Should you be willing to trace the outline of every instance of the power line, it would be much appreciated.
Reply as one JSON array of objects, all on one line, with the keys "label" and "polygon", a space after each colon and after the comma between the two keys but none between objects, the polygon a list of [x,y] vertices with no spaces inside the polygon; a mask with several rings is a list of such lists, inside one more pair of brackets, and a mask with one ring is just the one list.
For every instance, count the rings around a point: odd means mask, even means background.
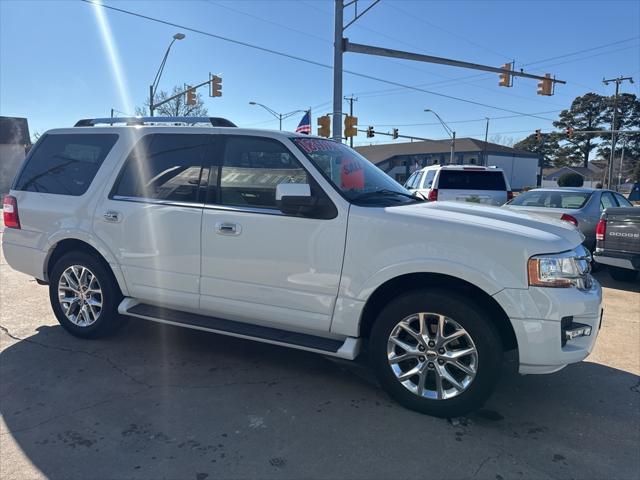
[{"label": "power line", "polygon": [[[209,32],[168,21],[116,7],[96,2],[92,0],[80,0],[88,4],[115,11],[154,22],[182,29],[238,45],[290,59],[332,70],[333,66],[313,60],[245,42]],[[344,73],[363,78],[375,81],[428,94],[496,110],[546,120],[551,120],[546,118],[488,104],[428,90],[414,86],[407,85],[399,82],[383,79],[376,76],[344,69]]]},{"label": "power line", "polygon": [[402,13],[406,16],[414,20],[425,24],[437,29],[477,47],[504,59],[510,59],[514,57],[496,51],[486,46],[471,40],[465,37],[426,20],[413,14],[390,2],[387,2],[386,5]]},{"label": "power line", "polygon": [[[428,122],[426,123],[418,123],[396,124],[384,124],[372,123],[368,125],[378,127],[399,127],[422,126],[432,126],[441,125],[437,122]],[[458,124],[463,123],[470,123],[485,122],[487,119],[487,116],[482,118],[474,119],[456,120],[446,122],[448,123],[454,123]],[[488,117],[491,120],[508,119],[520,117],[525,115],[518,114],[520,115],[512,115],[492,117]],[[537,112],[533,115],[539,115],[551,113],[557,113],[563,110],[553,110],[551,111]]]}]

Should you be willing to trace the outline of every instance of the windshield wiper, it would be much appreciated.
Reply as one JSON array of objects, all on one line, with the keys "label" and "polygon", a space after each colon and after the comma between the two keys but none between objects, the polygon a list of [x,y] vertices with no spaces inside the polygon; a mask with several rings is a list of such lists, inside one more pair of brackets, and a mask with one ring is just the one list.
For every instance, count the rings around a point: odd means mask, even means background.
[{"label": "windshield wiper", "polygon": [[403,196],[411,199],[417,201],[423,202],[425,200],[410,194],[398,191],[387,189],[380,189],[362,193],[354,197],[352,200],[360,200],[380,195],[383,196]]}]

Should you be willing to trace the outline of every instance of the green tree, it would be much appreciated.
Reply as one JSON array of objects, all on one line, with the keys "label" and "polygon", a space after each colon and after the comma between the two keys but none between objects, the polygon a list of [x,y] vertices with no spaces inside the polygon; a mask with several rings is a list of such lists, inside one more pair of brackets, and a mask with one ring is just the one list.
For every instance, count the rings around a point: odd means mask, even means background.
[{"label": "green tree", "polygon": [[541,134],[541,139],[538,141],[535,133],[518,142],[513,145],[514,148],[536,153],[542,158],[542,167],[546,168],[552,165],[558,153],[559,145],[557,135],[552,133]]},{"label": "green tree", "polygon": [[583,185],[584,181],[583,177],[577,173],[573,172],[567,172],[560,176],[557,182],[559,187],[580,187]]},{"label": "green tree", "polygon": [[606,120],[606,115],[607,98],[595,93],[588,93],[573,99],[570,109],[561,111],[558,120],[552,124],[563,132],[569,127],[573,128],[574,133],[571,139],[564,135],[561,145],[565,150],[565,155],[570,162],[579,162],[583,167],[588,167],[591,151],[597,147],[597,142],[594,141],[598,134],[588,133],[580,133],[580,131],[598,130],[602,128]]},{"label": "green tree", "polygon": [[[197,92],[195,105],[187,105],[185,95],[180,95],[168,102],[154,109],[154,115],[159,116],[174,116],[178,117],[187,116],[208,116],[208,111],[204,104],[203,98],[201,94]],[[165,91],[161,91],[155,95],[154,103],[157,104],[168,98],[177,94],[185,89],[180,86],[174,86],[170,95]],[[148,116],[149,108],[148,98],[142,107],[136,107],[136,115],[143,116]]]},{"label": "green tree", "polygon": [[[616,126],[616,130],[640,130],[640,99],[634,94],[623,93],[619,95],[617,103]],[[616,146],[615,157],[620,160],[624,148],[624,170],[631,171],[640,160],[640,134],[618,134],[616,137]],[[609,160],[611,152],[611,133],[601,135],[602,140],[597,149],[599,157],[605,160]],[[608,97],[607,106],[605,113],[605,123],[606,121],[608,130],[612,121],[613,113],[614,97]]]}]

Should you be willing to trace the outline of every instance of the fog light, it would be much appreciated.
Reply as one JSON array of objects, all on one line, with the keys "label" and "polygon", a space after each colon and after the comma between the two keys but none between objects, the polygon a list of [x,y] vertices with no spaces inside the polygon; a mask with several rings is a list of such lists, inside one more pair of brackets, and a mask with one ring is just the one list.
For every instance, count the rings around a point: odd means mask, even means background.
[{"label": "fog light", "polygon": [[561,334],[562,346],[565,346],[568,340],[573,340],[580,337],[586,336],[590,336],[592,332],[592,327],[589,325],[573,322],[573,317],[563,317],[561,321]]}]

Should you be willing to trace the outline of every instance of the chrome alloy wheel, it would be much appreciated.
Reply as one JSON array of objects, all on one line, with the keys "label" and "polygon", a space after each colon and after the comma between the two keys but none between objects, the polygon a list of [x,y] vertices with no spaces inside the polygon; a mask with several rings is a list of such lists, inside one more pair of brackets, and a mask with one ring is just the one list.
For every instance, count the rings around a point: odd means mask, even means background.
[{"label": "chrome alloy wheel", "polygon": [[453,398],[467,390],[477,374],[478,355],[475,345],[469,334],[462,326],[452,319],[443,315],[432,313],[415,313],[401,320],[392,330],[388,339],[387,352],[389,365],[397,380],[407,389],[418,396],[439,400]]},{"label": "chrome alloy wheel", "polygon": [[87,327],[96,322],[102,310],[103,297],[101,287],[96,276],[87,268],[81,265],[72,265],[65,270],[60,277],[58,284],[58,297],[61,308],[67,319],[75,325],[82,327]]}]

